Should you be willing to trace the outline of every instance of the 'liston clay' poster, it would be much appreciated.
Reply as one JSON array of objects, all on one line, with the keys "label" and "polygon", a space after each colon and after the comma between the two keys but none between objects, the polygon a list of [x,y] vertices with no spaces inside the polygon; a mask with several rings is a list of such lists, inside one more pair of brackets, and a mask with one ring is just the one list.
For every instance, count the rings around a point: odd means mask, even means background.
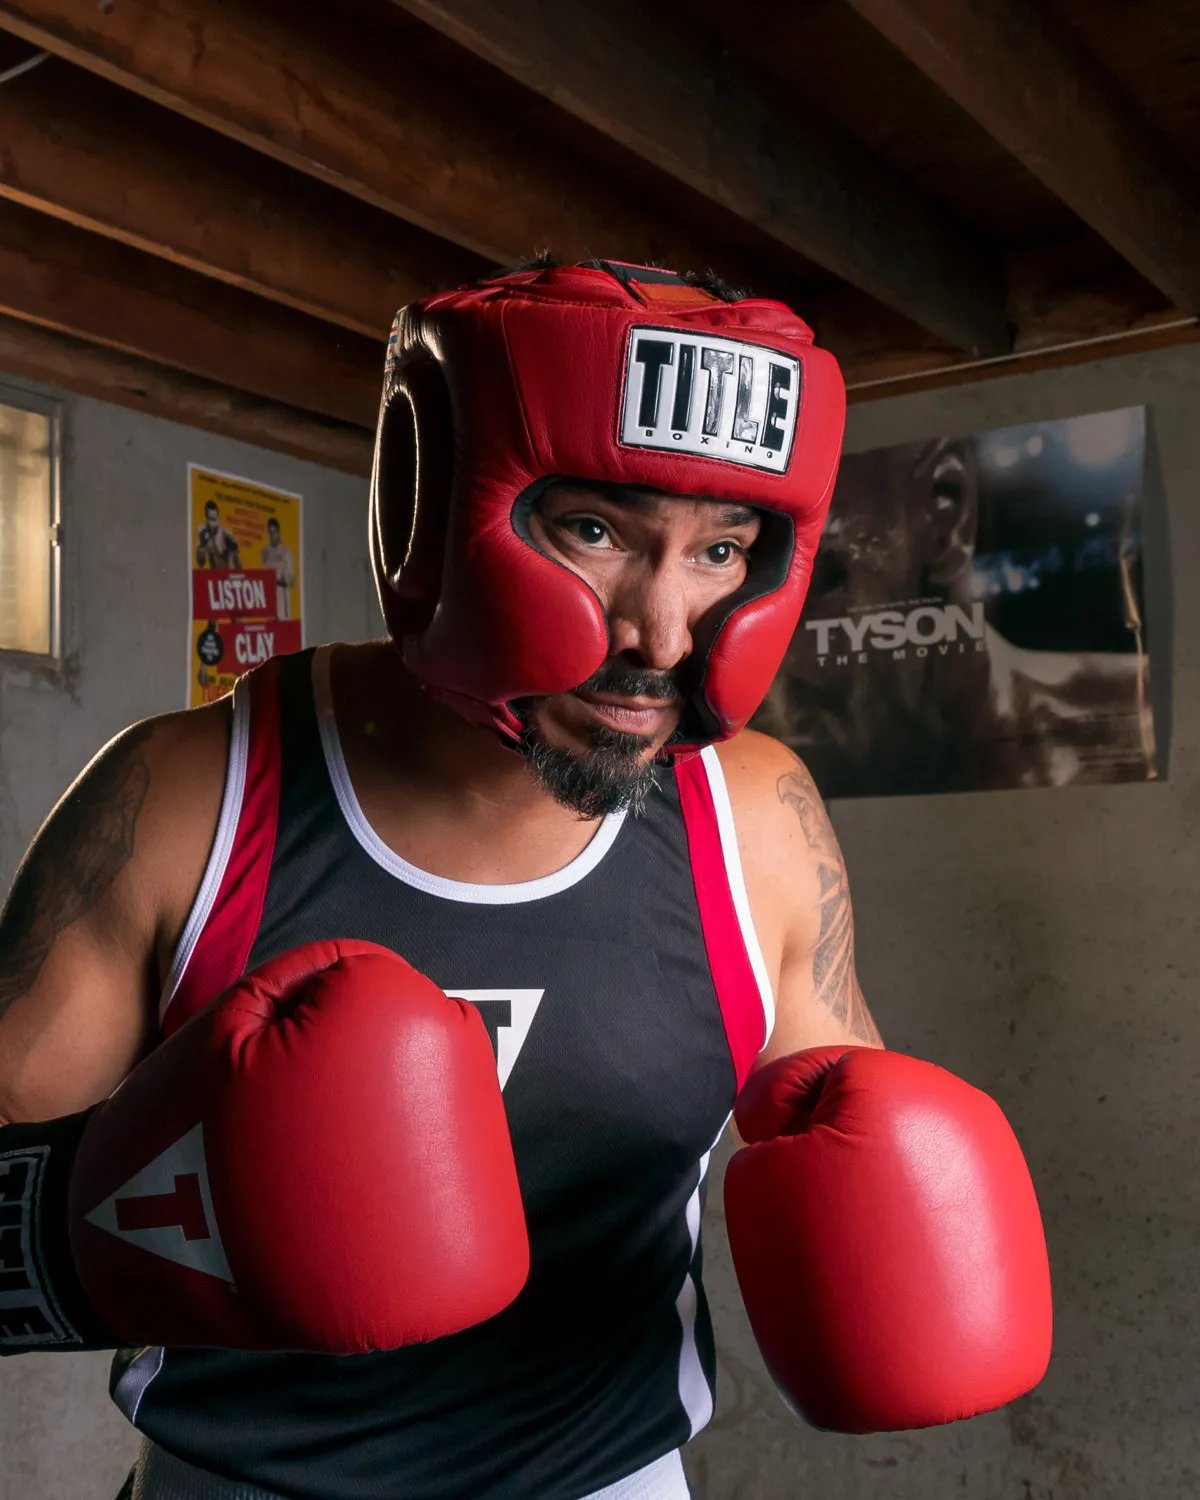
[{"label": "'liston clay' poster", "polygon": [[193,465],[189,467],[189,562],[191,577],[189,640],[189,706],[196,707],[225,695],[242,673],[276,655],[300,650],[303,642],[301,527],[301,497]]}]

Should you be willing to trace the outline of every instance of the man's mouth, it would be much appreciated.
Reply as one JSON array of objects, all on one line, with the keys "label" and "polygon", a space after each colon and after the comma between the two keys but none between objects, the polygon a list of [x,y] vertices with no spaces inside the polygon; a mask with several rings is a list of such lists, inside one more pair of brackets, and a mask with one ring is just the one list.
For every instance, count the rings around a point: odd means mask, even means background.
[{"label": "man's mouth", "polygon": [[595,693],[577,689],[574,695],[586,705],[596,719],[614,729],[636,734],[651,735],[662,728],[668,715],[675,706],[673,700],[659,700],[636,697],[632,698],[610,693]]}]

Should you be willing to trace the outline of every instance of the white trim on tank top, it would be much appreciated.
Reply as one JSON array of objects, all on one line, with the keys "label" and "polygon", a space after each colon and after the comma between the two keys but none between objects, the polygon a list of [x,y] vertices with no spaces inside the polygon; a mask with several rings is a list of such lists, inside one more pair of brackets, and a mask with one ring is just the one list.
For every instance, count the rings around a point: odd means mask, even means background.
[{"label": "white trim on tank top", "polygon": [[705,768],[714,805],[728,884],[751,967],[763,1005],[765,1024],[764,1047],[770,1039],[775,1025],[775,997],[754,924],[744,879],[731,803],[722,767],[715,747],[709,745],[701,751],[700,758]]},{"label": "white trim on tank top", "polygon": [[326,765],[340,809],[348,827],[358,844],[376,864],[406,885],[444,899],[470,904],[493,905],[518,904],[542,899],[571,888],[595,870],[614,844],[626,817],[624,809],[606,816],[583,851],[560,870],[534,880],[508,884],[485,884],[465,882],[433,874],[404,860],[381,839],[364,815],[351,781],[336,724],[332,695],[330,666],[331,648],[327,646],[315,650],[312,665],[314,701]]},{"label": "white trim on tank top", "polygon": [[230,740],[223,795],[217,827],[202,879],[172,959],[160,999],[159,1018],[164,1017],[190,961],[197,943],[210,916],[232,852],[242,807],[248,763],[250,739],[250,694],[244,685],[242,693],[234,693]]},{"label": "white trim on tank top", "polygon": [[679,1450],[673,1450],[635,1473],[583,1498],[583,1500],[689,1500],[690,1494]]},{"label": "white trim on tank top", "polygon": [[[142,1500],[284,1500],[277,1492],[226,1478],[188,1464],[144,1438],[135,1468],[134,1493]],[[689,1500],[689,1492],[679,1450],[673,1450],[631,1475],[586,1496],[582,1500]]]},{"label": "white trim on tank top", "polygon": [[[676,1311],[681,1323],[682,1333],[678,1374],[679,1397],[690,1424],[689,1440],[710,1422],[713,1413],[713,1394],[703,1367],[696,1340],[696,1316],[698,1309],[698,1290],[689,1270],[676,1300]],[[695,1259],[701,1232],[701,1191],[709,1168],[712,1152],[729,1122],[728,1115],[711,1147],[700,1159],[697,1184],[686,1206],[686,1220],[691,1243],[690,1265]]]}]

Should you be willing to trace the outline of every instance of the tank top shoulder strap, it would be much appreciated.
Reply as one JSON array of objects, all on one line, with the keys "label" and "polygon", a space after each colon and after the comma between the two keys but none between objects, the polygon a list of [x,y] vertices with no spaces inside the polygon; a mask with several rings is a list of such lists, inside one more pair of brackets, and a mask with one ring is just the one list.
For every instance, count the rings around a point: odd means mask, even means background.
[{"label": "tank top shoulder strap", "polygon": [[163,1035],[169,1035],[243,974],[260,922],[275,845],[280,794],[280,675],[285,658],[274,658],[240,677],[234,688],[231,737],[222,805],[208,863],[173,961],[160,1004],[160,1024]]},{"label": "tank top shoulder strap", "polygon": [[728,788],[716,750],[711,746],[674,766],[704,942],[740,1089],[754,1061],[769,1038],[774,1026],[774,996],[749,907]]}]

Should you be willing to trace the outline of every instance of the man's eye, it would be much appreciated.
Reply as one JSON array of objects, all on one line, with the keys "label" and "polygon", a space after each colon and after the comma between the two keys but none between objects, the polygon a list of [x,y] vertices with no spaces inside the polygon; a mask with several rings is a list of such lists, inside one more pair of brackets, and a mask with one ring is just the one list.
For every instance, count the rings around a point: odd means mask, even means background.
[{"label": "man's eye", "polygon": [[566,523],[567,529],[573,532],[581,541],[590,546],[599,546],[608,538],[608,529],[603,523],[593,518],[582,517],[572,519]]},{"label": "man's eye", "polygon": [[721,566],[727,565],[742,555],[742,549],[732,542],[728,541],[721,541],[709,547],[706,554],[711,562]]}]

